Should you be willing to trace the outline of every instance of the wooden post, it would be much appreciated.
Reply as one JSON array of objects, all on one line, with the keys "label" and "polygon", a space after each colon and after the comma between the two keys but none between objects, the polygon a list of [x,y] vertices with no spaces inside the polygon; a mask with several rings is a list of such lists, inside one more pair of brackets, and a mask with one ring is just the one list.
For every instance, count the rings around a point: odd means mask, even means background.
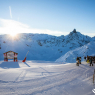
[{"label": "wooden post", "polygon": [[94,82],[94,81],[95,69],[94,70],[93,79],[93,84]]},{"label": "wooden post", "polygon": [[95,73],[95,68],[94,70],[94,75]]}]

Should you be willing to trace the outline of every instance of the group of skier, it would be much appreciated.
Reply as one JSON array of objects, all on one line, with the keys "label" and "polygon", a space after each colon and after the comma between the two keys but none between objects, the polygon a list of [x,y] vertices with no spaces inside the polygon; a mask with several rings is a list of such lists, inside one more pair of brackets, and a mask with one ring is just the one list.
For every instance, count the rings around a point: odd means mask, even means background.
[{"label": "group of skier", "polygon": [[[95,57],[89,56],[86,57],[85,55],[84,60],[88,63],[90,63],[90,66],[93,66],[93,62],[91,61],[95,60],[93,58]],[[81,57],[77,57],[76,62],[76,64],[78,67],[80,63],[81,65]]]},{"label": "group of skier", "polygon": [[88,63],[90,63],[90,66],[93,66],[92,60],[93,62],[93,57],[92,56],[88,56],[86,57],[85,55],[84,60]]}]

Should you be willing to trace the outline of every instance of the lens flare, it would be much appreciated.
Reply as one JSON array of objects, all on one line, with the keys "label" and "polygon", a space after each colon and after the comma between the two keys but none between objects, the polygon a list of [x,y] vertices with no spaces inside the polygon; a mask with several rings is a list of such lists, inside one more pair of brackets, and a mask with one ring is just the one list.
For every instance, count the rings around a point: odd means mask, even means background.
[{"label": "lens flare", "polygon": [[14,37],[18,34],[15,33],[10,33],[10,36]]}]

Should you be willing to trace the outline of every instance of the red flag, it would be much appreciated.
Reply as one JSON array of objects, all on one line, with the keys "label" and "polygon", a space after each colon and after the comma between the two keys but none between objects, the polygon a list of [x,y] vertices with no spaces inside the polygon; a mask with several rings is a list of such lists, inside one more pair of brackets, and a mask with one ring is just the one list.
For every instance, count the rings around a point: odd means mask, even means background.
[{"label": "red flag", "polygon": [[26,60],[26,56],[25,59],[21,62],[25,62]]},{"label": "red flag", "polygon": [[21,62],[25,62],[26,61],[26,57],[29,51],[28,51],[26,55],[24,60]]}]

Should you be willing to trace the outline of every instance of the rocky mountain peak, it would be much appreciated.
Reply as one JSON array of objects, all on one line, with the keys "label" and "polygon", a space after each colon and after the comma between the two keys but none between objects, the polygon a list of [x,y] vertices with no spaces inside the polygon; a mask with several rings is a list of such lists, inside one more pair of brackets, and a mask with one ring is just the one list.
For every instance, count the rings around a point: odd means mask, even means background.
[{"label": "rocky mountain peak", "polygon": [[76,33],[76,29],[75,30],[74,28],[73,33]]},{"label": "rocky mountain peak", "polygon": [[72,35],[77,33],[76,30],[75,28],[72,32],[71,31],[69,35]]}]

